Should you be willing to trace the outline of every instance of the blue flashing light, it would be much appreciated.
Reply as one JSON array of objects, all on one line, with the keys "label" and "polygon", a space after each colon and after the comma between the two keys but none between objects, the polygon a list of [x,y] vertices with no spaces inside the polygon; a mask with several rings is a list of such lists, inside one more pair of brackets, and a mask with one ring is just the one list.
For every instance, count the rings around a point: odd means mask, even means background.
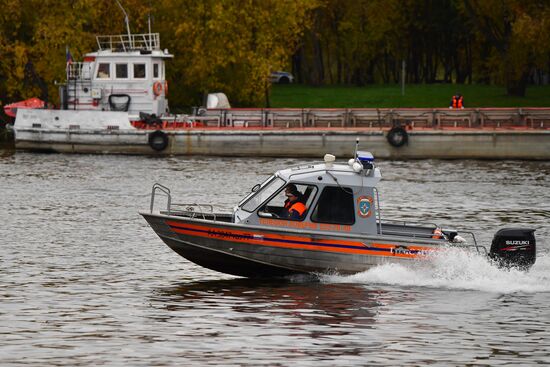
[{"label": "blue flashing light", "polygon": [[358,151],[357,153],[357,157],[361,162],[366,161],[370,162],[374,162],[374,158],[372,154],[370,152],[362,151]]},{"label": "blue flashing light", "polygon": [[374,164],[374,159],[373,155],[369,152],[363,151],[358,151],[357,154],[357,158],[359,161],[363,166],[363,168],[368,169],[372,169]]}]

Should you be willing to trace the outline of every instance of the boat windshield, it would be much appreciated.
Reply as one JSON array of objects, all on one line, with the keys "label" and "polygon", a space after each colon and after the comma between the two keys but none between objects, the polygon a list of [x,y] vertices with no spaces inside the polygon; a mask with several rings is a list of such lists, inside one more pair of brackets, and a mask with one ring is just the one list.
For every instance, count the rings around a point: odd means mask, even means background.
[{"label": "boat windshield", "polygon": [[270,178],[263,183],[257,191],[250,194],[242,200],[239,205],[244,211],[252,212],[268,199],[283,186],[285,185],[285,181],[275,176],[271,176]]},{"label": "boat windshield", "polygon": [[275,176],[273,175],[271,176],[270,176],[260,184],[256,184],[251,190],[251,192],[244,197],[238,204],[239,207],[254,195],[262,188],[268,183],[272,180],[273,180]]}]

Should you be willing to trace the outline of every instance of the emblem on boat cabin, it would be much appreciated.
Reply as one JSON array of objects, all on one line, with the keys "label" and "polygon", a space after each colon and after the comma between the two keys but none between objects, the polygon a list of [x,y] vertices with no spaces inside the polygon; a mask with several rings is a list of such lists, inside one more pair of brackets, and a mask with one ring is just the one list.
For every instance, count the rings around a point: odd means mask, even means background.
[{"label": "emblem on boat cabin", "polygon": [[365,218],[370,216],[372,212],[371,210],[373,201],[373,198],[369,196],[362,196],[357,199],[358,207],[358,215],[361,217]]}]

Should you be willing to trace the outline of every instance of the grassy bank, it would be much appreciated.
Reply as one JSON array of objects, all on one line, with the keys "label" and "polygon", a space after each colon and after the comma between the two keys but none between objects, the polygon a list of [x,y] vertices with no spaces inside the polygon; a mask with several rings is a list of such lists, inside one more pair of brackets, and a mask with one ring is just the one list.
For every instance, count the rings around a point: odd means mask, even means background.
[{"label": "grassy bank", "polygon": [[528,86],[526,97],[510,97],[506,95],[505,88],[500,86],[471,85],[434,84],[432,85],[405,85],[405,96],[401,96],[401,87],[397,85],[371,85],[364,87],[338,86],[322,87],[315,87],[300,85],[274,85],[271,96],[271,107],[285,108],[357,108],[366,107],[373,108],[410,107],[435,108],[448,107],[451,97],[458,91],[464,96],[465,107],[550,107],[550,86]]}]

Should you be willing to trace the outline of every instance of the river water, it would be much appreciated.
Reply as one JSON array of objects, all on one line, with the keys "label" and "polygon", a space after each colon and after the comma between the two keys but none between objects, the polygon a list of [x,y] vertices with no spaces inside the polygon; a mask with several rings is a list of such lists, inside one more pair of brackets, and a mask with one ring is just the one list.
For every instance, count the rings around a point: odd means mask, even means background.
[{"label": "river water", "polygon": [[207,365],[250,366],[474,365],[532,365],[550,362],[550,162],[487,161],[379,161],[383,177],[380,187],[383,217],[423,220],[474,230],[480,242],[489,243],[495,231],[506,226],[537,227],[538,261],[528,273],[498,270],[481,259],[458,252],[435,260],[431,265],[383,266],[352,276],[323,275],[320,279],[295,278],[285,281],[257,281],[237,278],[200,268],[175,254],[155,235],[137,211],[148,209],[151,186],[157,181],[171,187],[175,202],[210,202],[227,211],[255,184],[277,169],[310,161],[285,159],[247,159],[180,157],[168,158],[43,154],[0,152],[0,358],[2,366],[203,366]]}]

